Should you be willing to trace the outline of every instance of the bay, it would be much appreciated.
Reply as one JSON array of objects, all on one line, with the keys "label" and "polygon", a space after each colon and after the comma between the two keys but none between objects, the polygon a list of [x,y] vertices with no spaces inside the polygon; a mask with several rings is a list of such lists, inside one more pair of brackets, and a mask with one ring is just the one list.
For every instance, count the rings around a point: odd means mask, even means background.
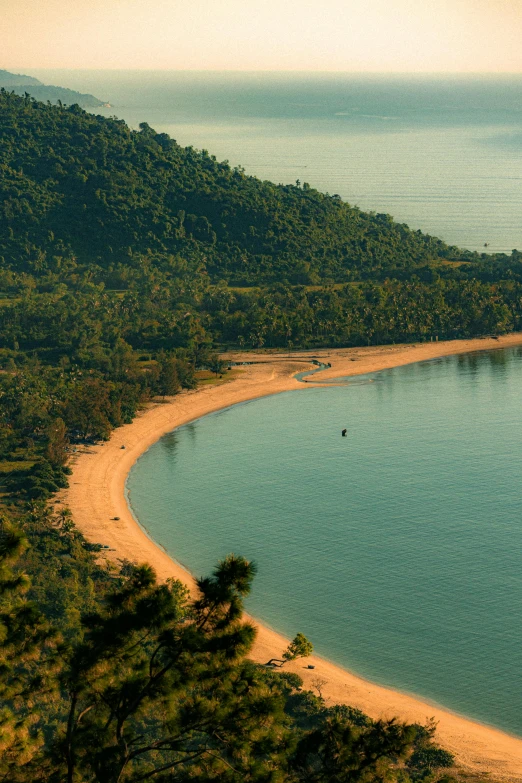
[{"label": "bay", "polygon": [[[156,541],[197,576],[209,573],[216,561],[232,551],[255,560],[260,568],[247,609],[272,627],[288,635],[304,632],[322,655],[374,681],[418,695],[473,718],[522,736],[522,567],[522,350],[513,349],[440,359],[352,379],[340,386],[308,388],[238,405],[196,421],[163,438],[138,460],[127,481],[132,511]],[[348,438],[340,437],[342,427],[348,428]]]}]

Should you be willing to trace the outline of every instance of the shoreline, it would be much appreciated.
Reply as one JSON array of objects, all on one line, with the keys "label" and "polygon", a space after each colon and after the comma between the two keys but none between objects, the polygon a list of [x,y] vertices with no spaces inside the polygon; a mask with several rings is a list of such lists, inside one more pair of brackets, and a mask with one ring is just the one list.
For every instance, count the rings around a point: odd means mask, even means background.
[{"label": "shoreline", "polygon": [[[360,375],[445,356],[510,347],[522,346],[522,332],[501,337],[417,344],[338,349],[323,349],[294,352],[240,352],[226,354],[230,361],[257,362],[235,368],[239,376],[222,384],[184,392],[164,402],[148,404],[131,423],[115,430],[107,443],[82,449],[73,458],[69,489],[62,494],[61,501],[71,509],[75,523],[88,540],[110,546],[102,555],[115,564],[124,559],[139,562],[147,562],[155,568],[159,580],[176,577],[193,589],[194,581],[190,573],[168,555],[136,520],[127,502],[126,480],[131,467],[144,452],[166,433],[203,416],[242,402],[287,391],[310,388],[307,383],[294,380],[294,373],[313,367],[311,358],[333,365],[319,373],[312,386],[320,386],[320,380]],[[321,688],[327,704],[342,703],[354,705],[374,718],[396,716],[402,720],[422,723],[433,716],[438,723],[437,738],[441,745],[455,754],[458,765],[466,772],[487,775],[489,779],[509,783],[522,783],[522,739],[455,713],[409,694],[370,682],[322,657],[314,655],[304,663],[299,661],[286,665],[285,670],[297,672],[303,679],[305,687],[313,689],[313,682],[317,677],[328,682]],[[258,635],[250,657],[260,663],[279,656],[289,641],[280,634],[255,620]],[[313,672],[305,668],[309,662],[316,667]]]}]

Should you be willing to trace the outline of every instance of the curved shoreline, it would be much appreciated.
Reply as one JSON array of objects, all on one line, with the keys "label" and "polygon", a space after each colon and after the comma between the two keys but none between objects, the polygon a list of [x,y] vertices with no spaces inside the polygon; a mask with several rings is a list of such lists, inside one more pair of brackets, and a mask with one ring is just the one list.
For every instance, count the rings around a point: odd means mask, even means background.
[{"label": "curved shoreline", "polygon": [[[321,372],[321,378],[328,379],[351,375],[358,375],[448,355],[522,345],[522,333],[494,339],[479,339],[412,345],[281,353],[253,353],[230,354],[230,360],[258,362],[238,368],[240,377],[220,385],[203,387],[195,391],[184,392],[164,403],[149,404],[131,423],[116,430],[108,443],[83,449],[74,459],[70,485],[62,500],[71,510],[78,529],[90,540],[108,545],[107,557],[114,562],[124,559],[153,564],[160,580],[175,576],[193,589],[194,581],[190,574],[151,539],[132,514],[126,500],[125,485],[130,468],[141,455],[163,435],[197,418],[238,403],[281,392],[308,388],[306,383],[295,381],[294,375],[314,358],[333,365]],[[375,718],[396,715],[403,720],[422,723],[433,716],[439,722],[438,737],[443,746],[455,753],[460,766],[468,772],[486,774],[490,779],[512,783],[522,782],[522,740],[458,715],[408,694],[369,682],[319,656],[314,656],[309,660],[316,667],[312,673],[299,661],[287,666],[289,671],[296,671],[303,679],[306,687],[313,687],[313,680],[318,677],[328,682],[321,690],[328,703],[347,703],[356,706]],[[259,663],[278,656],[287,644],[287,639],[257,621],[258,635],[251,657]]]}]

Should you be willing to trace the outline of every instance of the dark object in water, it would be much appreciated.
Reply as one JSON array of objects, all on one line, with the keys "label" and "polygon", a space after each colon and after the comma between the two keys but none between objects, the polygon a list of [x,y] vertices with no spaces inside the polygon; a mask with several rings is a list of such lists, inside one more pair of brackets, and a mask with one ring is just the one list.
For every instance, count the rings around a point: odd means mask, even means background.
[{"label": "dark object in water", "polygon": [[343,429],[342,432],[342,436],[345,437],[347,436],[347,429]]}]

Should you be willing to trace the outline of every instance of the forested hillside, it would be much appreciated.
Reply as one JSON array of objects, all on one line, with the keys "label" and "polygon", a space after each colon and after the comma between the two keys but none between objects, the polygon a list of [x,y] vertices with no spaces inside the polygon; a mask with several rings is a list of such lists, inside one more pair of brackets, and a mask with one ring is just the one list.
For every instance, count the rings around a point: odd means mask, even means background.
[{"label": "forested hillside", "polygon": [[521,256],[480,256],[460,250],[394,222],[389,216],[365,213],[306,185],[280,186],[261,181],[193,149],[182,148],[164,134],[157,134],[145,123],[137,133],[118,120],[92,116],[79,108],[48,105],[0,92],[0,196],[0,288],[6,295],[1,346],[71,354],[85,339],[106,344],[115,333],[136,349],[188,349],[198,342],[251,346],[340,345],[467,336],[508,331],[521,326]]},{"label": "forested hillside", "polygon": [[258,180],[204,152],[183,148],[165,134],[157,134],[144,122],[139,132],[132,131],[121,121],[90,115],[74,107],[51,107],[2,95],[2,126],[0,155],[3,167],[3,216],[8,233],[2,237],[1,251],[9,268],[31,272],[53,267],[53,257],[73,256],[82,264],[96,264],[104,269],[115,268],[140,254],[179,254],[199,259],[213,280],[224,278],[237,285],[286,280],[292,283],[315,284],[326,278],[343,282],[377,270],[411,269],[434,260],[467,257],[440,241],[394,222],[389,216],[364,213],[333,196],[325,195],[304,185],[280,186]]}]

